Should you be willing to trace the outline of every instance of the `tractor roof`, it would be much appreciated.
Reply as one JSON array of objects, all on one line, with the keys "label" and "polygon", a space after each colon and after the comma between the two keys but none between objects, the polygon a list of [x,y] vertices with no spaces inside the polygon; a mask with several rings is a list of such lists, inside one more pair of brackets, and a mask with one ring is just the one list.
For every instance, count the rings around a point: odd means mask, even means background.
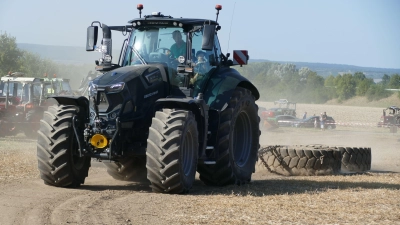
[{"label": "tractor roof", "polygon": [[14,82],[31,83],[45,83],[44,78],[40,78],[26,77],[12,77],[4,76],[6,77],[1,77],[1,81],[7,82],[7,81],[16,83]]},{"label": "tractor roof", "polygon": [[[151,15],[144,16],[143,18],[138,18],[128,21],[128,23],[140,22],[144,24],[141,25],[161,25],[163,24],[168,25],[172,25],[174,21],[175,22],[181,23],[185,25],[201,25],[206,24],[217,25],[219,24],[215,21],[207,19],[203,19],[185,18],[174,18],[170,16],[165,16],[159,12],[156,12]],[[162,22],[166,22],[167,23],[162,23]]]},{"label": "tractor roof", "polygon": [[50,81],[56,82],[56,81],[60,82],[65,81],[69,82],[70,80],[71,79],[61,78],[44,78],[44,81],[52,82]]}]

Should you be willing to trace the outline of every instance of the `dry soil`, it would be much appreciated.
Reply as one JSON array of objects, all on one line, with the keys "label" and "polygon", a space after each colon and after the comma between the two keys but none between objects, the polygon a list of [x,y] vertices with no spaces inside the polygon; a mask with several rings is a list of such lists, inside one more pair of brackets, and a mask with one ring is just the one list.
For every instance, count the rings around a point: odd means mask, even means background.
[{"label": "dry soil", "polygon": [[[376,128],[382,108],[297,104],[299,116],[305,111],[310,115],[325,111],[339,123],[336,130],[324,131],[311,129],[281,128],[261,132],[261,145],[319,144],[354,147],[372,147],[372,170],[362,174],[343,174],[331,176],[301,176],[285,177],[269,173],[262,165],[258,165],[251,184],[242,186],[208,187],[197,179],[191,192],[186,195],[173,195],[152,193],[147,182],[137,183],[116,181],[109,177],[101,162],[92,162],[89,175],[84,185],[77,189],[58,188],[45,185],[38,175],[36,156],[36,141],[27,139],[23,136],[0,138],[0,224],[400,224],[400,133],[390,133],[388,128]],[[273,107],[273,103],[259,102],[260,106]]]}]

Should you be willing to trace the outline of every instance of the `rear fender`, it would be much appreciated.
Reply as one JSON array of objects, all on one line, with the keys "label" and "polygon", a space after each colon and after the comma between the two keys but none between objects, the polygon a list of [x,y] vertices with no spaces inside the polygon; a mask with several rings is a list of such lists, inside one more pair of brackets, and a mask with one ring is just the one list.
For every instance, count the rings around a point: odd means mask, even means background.
[{"label": "rear fender", "polygon": [[89,101],[86,97],[80,96],[53,96],[55,97],[48,98],[45,104],[49,106],[54,104],[65,105],[71,105],[78,106],[80,110],[78,114],[82,117],[79,119],[83,122],[88,122],[89,116]]},{"label": "rear fender", "polygon": [[199,136],[199,157],[205,154],[206,144],[207,146],[207,142],[208,120],[207,122],[208,114],[208,107],[204,100],[200,100],[191,98],[164,98],[158,99],[155,103],[154,109],[154,113],[152,116],[154,117],[155,112],[164,108],[168,108],[172,109],[175,108],[180,109],[184,109],[192,112],[195,116],[197,124]]},{"label": "rear fender", "polygon": [[221,68],[214,71],[207,83],[206,87],[204,90],[204,99],[211,109],[222,110],[229,101],[236,87],[242,87],[250,90],[255,98],[255,100],[259,99],[260,95],[256,87],[246,78],[240,75],[238,71],[231,68]]}]

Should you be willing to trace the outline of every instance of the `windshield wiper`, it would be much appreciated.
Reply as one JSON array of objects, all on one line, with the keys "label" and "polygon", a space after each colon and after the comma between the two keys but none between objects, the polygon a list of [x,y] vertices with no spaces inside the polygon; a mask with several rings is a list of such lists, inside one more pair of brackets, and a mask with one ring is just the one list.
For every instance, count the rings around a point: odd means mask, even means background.
[{"label": "windshield wiper", "polygon": [[132,46],[132,50],[137,56],[141,62],[142,64],[147,65],[147,62],[146,61],[137,50],[133,47]]},{"label": "windshield wiper", "polygon": [[134,44],[135,46],[136,37],[136,35],[132,44],[132,48],[131,46],[132,50],[130,51],[133,51],[139,59],[140,60],[142,64],[147,65],[147,63],[145,59],[144,59],[138,51],[139,50],[135,49]]}]

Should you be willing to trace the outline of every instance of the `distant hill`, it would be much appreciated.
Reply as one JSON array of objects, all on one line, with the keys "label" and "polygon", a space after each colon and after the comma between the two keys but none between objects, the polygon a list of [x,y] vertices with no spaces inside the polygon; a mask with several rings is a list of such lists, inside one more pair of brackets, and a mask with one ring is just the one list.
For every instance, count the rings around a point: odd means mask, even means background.
[{"label": "distant hill", "polygon": [[[101,57],[101,53],[97,52],[86,52],[85,46],[81,47],[69,46],[60,46],[42,45],[34,44],[18,43],[18,48],[34,53],[38,55],[43,58],[52,60],[59,63],[70,64],[94,64],[94,61],[99,59]],[[119,51],[113,51],[113,62],[118,61],[119,55]]]},{"label": "distant hill", "polygon": [[287,63],[294,64],[299,69],[302,67],[308,67],[313,71],[317,72],[317,74],[321,76],[326,77],[330,75],[334,75],[335,76],[339,74],[348,73],[363,72],[368,78],[379,79],[385,74],[389,75],[396,74],[400,74],[400,69],[385,68],[363,67],[351,65],[339,64],[319,63],[301,62],[279,61],[267,60],[261,59],[257,59],[251,60],[250,58],[249,63],[254,62],[277,62],[282,64]]},{"label": "distant hill", "polygon": [[[37,54],[43,58],[50,59],[59,63],[72,64],[92,64],[96,60],[98,60],[102,55],[98,52],[86,52],[85,47],[58,46],[42,45],[22,43],[18,43],[18,48]],[[267,61],[271,62],[286,63],[294,64],[299,69],[302,67],[307,67],[314,71],[319,75],[325,77],[331,75],[335,75],[345,73],[363,72],[368,78],[379,79],[385,74],[391,75],[396,73],[400,75],[400,69],[379,68],[367,67],[362,67],[350,65],[337,64],[321,63],[299,62],[277,61],[262,59],[250,59],[249,63],[256,62],[263,62]],[[113,62],[117,62],[119,57],[119,51],[120,45],[114,47],[113,56]]]}]

